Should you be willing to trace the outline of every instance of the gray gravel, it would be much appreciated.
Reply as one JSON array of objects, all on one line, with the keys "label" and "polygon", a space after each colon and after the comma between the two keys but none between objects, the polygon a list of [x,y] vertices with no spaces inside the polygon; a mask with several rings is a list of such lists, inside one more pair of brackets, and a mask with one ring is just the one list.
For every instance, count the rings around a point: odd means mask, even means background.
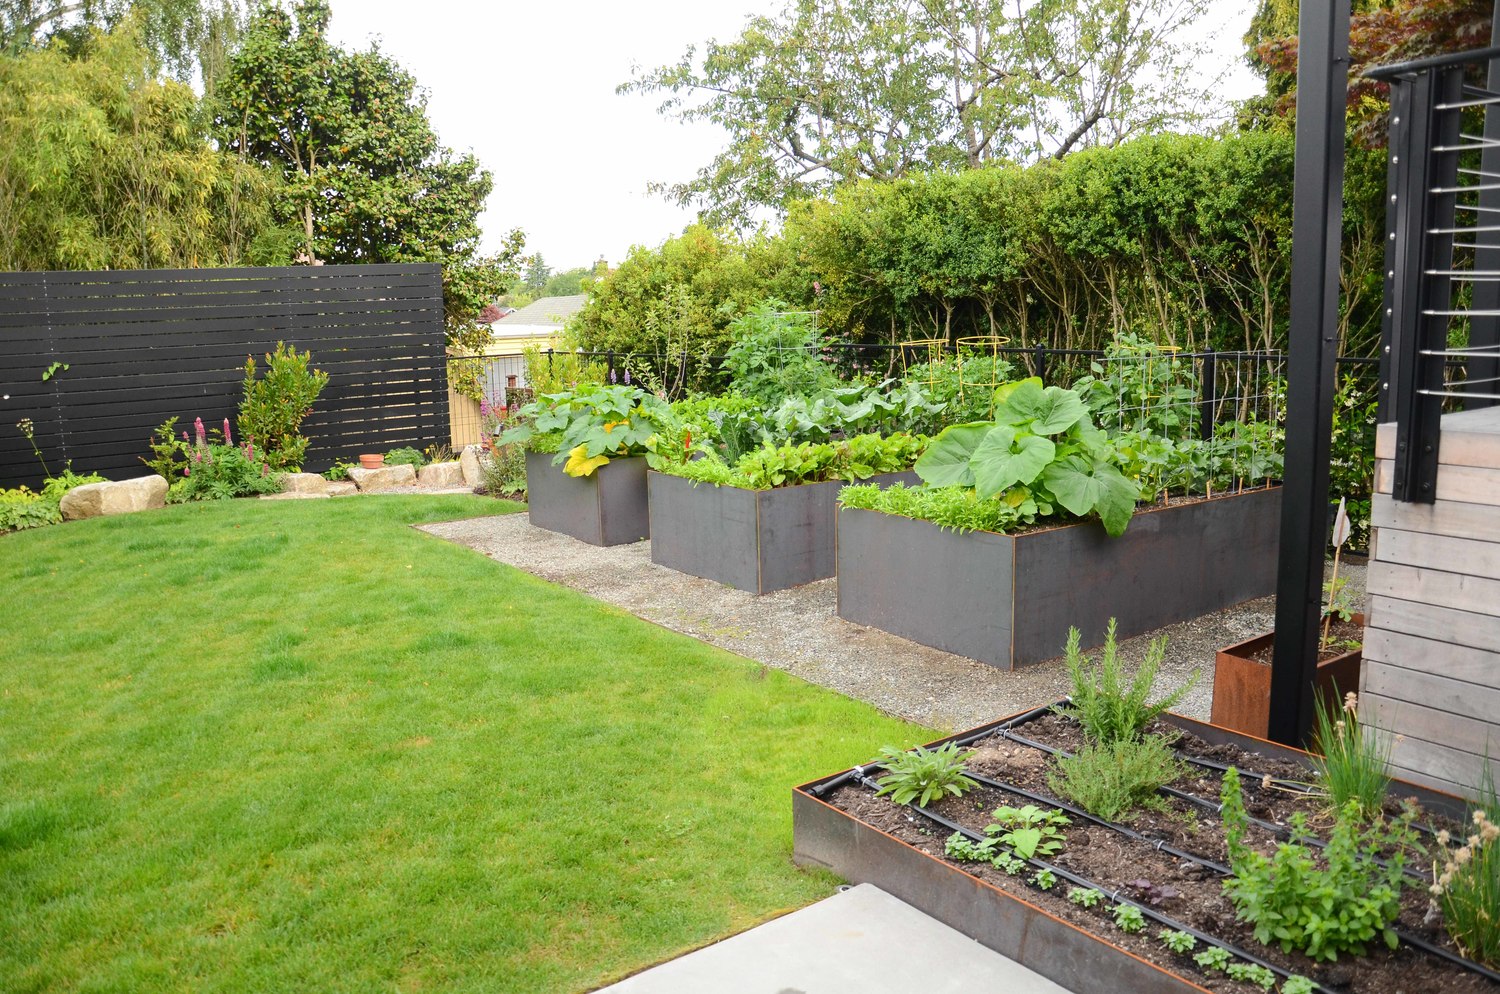
[{"label": "gray gravel", "polygon": [[[583,592],[647,620],[871,704],[887,713],[945,731],[965,729],[1066,694],[1068,683],[1061,657],[1009,672],[846,621],[836,615],[836,578],[760,597],[651,563],[649,541],[602,549],[531,525],[527,514],[511,514],[421,526],[421,530],[477,550],[494,559]],[[1122,642],[1124,658],[1138,662],[1152,636],[1167,636],[1167,654],[1157,686],[1177,687],[1197,671],[1199,680],[1176,710],[1193,717],[1208,718],[1215,650],[1274,627],[1274,598],[1263,598]],[[1357,591],[1366,588],[1363,562],[1346,561],[1339,569]]]}]

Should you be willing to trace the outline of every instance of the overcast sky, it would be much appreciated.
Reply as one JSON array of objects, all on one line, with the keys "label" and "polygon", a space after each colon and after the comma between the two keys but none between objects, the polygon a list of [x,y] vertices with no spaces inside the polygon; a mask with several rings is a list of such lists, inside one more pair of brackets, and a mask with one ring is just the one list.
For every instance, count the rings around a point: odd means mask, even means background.
[{"label": "overcast sky", "polygon": [[[687,180],[723,146],[723,133],[708,125],[687,126],[659,116],[652,95],[617,95],[614,87],[630,78],[633,64],[652,68],[678,59],[689,45],[737,36],[748,14],[779,11],[785,0],[658,0],[646,5],[597,2],[500,4],[463,0],[332,0],[331,35],[346,48],[364,48],[374,39],[429,91],[429,115],[443,143],[456,150],[472,150],[496,178],[482,222],[488,247],[495,247],[509,228],[525,230],[528,250],[540,253],[556,271],[590,264],[601,256],[617,264],[633,244],[656,245],[691,221],[691,214],[645,192],[648,182]],[[1218,3],[1211,29],[1218,31],[1217,52],[1204,71],[1217,73],[1231,68],[1224,92],[1233,99],[1256,93],[1259,84],[1238,59],[1253,4]]]}]

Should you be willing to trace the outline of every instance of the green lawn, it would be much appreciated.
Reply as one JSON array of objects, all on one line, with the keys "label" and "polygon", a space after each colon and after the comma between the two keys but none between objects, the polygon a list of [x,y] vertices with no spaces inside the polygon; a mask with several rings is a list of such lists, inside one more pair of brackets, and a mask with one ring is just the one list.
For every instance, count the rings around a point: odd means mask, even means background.
[{"label": "green lawn", "polygon": [[479,497],[384,497],[323,501],[197,505],[0,536],[0,988],[7,992],[581,991],[828,893],[832,879],[791,866],[790,785],[871,757],[876,746],[931,737],[862,705],[663,629],[406,527],[507,508]]}]

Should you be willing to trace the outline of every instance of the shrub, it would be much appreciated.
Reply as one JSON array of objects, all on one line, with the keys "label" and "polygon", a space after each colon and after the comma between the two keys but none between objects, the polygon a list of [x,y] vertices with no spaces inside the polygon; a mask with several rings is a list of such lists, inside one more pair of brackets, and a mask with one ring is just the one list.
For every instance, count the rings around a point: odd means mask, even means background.
[{"label": "shrub", "polygon": [[491,443],[485,456],[480,459],[481,487],[485,494],[498,498],[525,498],[527,487],[525,460],[525,451],[520,445],[496,445]]},{"label": "shrub", "polygon": [[1112,821],[1123,821],[1133,812],[1146,808],[1161,808],[1164,804],[1156,791],[1184,774],[1184,766],[1159,737],[1118,739],[1107,743],[1089,742],[1073,756],[1058,760],[1058,772],[1049,775],[1049,786],[1060,795],[1102,818]]},{"label": "shrub", "polygon": [[245,366],[244,395],[239,410],[238,426],[241,434],[260,448],[272,470],[299,472],[310,440],[300,434],[301,423],[328,382],[328,373],[309,369],[311,352],[300,353],[278,341],[275,351],[265,355],[266,371],[263,378],[257,379],[256,358],[248,357]]},{"label": "shrub", "polygon": [[1127,685],[1116,643],[1116,619],[1110,618],[1100,664],[1096,667],[1080,650],[1080,632],[1071,627],[1066,647],[1066,664],[1072,685],[1070,706],[1059,708],[1059,712],[1078,721],[1087,737],[1096,743],[1105,744],[1138,737],[1150,722],[1181,700],[1197,680],[1197,672],[1186,684],[1154,703],[1150,702],[1158,669],[1165,655],[1166,638],[1152,640],[1142,663]]},{"label": "shrub", "polygon": [[401,447],[385,452],[384,463],[389,466],[400,465],[410,465],[417,469],[422,468],[427,462],[426,458],[422,452],[412,447]]}]

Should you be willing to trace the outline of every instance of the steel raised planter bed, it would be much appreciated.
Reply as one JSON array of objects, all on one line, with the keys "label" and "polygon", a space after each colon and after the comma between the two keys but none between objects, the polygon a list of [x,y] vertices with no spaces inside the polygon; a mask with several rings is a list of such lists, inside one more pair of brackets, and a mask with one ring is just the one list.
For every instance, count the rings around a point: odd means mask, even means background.
[{"label": "steel raised planter bed", "polygon": [[1123,536],[1110,539],[1098,523],[1086,522],[1013,535],[947,532],[928,522],[861,509],[840,509],[837,518],[838,613],[841,617],[1004,669],[1060,656],[1070,627],[1079,627],[1084,646],[1101,645],[1109,619],[1117,618],[1118,634],[1124,638],[1274,593],[1280,510],[1280,487],[1136,512]]},{"label": "steel raised planter bed", "polygon": [[[1194,980],[1139,957],[1019,896],[968,873],[958,865],[924,851],[819,798],[851,779],[851,770],[805,783],[793,789],[794,859],[799,865],[825,867],[852,883],[871,883],[938,920],[1078,994],[1186,994],[1207,990]],[[1306,764],[1305,753],[1181,716],[1167,713],[1163,720],[1213,745],[1229,744],[1266,756]],[[1465,807],[1458,798],[1395,780],[1392,795],[1415,796],[1426,809],[1449,817],[1462,816]],[[1037,712],[1026,712],[930,743],[931,747],[954,739],[966,744],[1000,728],[1022,722]]]},{"label": "steel raised planter bed", "polygon": [[[834,576],[836,567],[835,538],[837,495],[847,483],[836,481],[779,488],[763,491],[695,483],[680,477],[652,472],[647,473],[653,562],[681,572],[713,580],[757,595]],[[866,481],[884,486],[897,482],[918,483],[915,473],[882,474]]]},{"label": "steel raised planter bed", "polygon": [[553,465],[553,453],[526,452],[528,506],[531,524],[568,535],[590,544],[608,546],[635,542],[650,537],[646,485],[646,460],[640,457],[615,458],[586,477],[569,477],[560,465]]},{"label": "steel raised planter bed", "polygon": [[[1270,664],[1255,658],[1273,648],[1275,636],[1271,631],[1217,651],[1214,674],[1214,684],[1210,717],[1214,724],[1248,734],[1263,737],[1267,734],[1269,721],[1271,669]],[[1316,688],[1321,700],[1336,709],[1346,693],[1359,691],[1363,648],[1356,648],[1319,660],[1316,666]],[[1352,619],[1361,626],[1365,624],[1364,614],[1355,614]]]}]

